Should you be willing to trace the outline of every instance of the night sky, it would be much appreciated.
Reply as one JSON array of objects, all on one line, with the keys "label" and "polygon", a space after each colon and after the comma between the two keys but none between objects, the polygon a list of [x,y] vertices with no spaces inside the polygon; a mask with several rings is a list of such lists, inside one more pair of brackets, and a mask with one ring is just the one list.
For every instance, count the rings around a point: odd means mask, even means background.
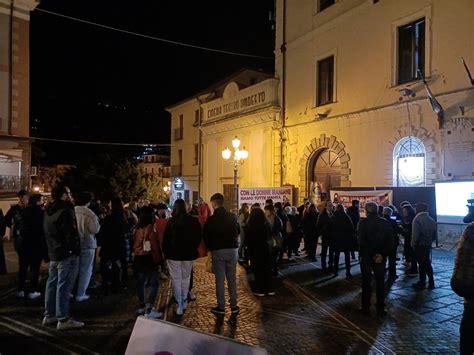
[{"label": "night sky", "polygon": [[[170,116],[163,108],[195,94],[244,66],[274,72],[273,59],[259,59],[221,54],[178,46],[100,28],[34,10],[31,17],[31,100],[30,123],[32,136],[63,139],[137,143],[170,143]],[[171,40],[229,51],[273,57],[274,37],[269,15],[274,8],[273,0],[243,0],[238,2],[120,1],[78,1],[42,0],[39,8],[101,24]],[[34,164],[74,163],[85,156],[107,152],[121,156],[134,156],[142,149],[111,146],[91,146],[62,143],[36,143],[33,148]]]}]

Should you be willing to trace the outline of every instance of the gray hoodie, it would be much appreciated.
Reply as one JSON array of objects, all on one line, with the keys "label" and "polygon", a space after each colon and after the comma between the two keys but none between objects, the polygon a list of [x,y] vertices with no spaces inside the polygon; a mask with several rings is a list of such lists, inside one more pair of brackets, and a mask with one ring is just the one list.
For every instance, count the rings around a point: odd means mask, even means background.
[{"label": "gray hoodie", "polygon": [[417,214],[413,220],[412,225],[412,238],[411,245],[413,249],[417,246],[431,246],[433,242],[436,238],[437,232],[437,225],[435,221],[429,216],[428,212],[422,212]]},{"label": "gray hoodie", "polygon": [[95,235],[99,232],[100,228],[99,219],[92,210],[85,206],[75,206],[75,213],[77,221],[77,226],[80,238],[81,249],[97,249],[97,244]]}]

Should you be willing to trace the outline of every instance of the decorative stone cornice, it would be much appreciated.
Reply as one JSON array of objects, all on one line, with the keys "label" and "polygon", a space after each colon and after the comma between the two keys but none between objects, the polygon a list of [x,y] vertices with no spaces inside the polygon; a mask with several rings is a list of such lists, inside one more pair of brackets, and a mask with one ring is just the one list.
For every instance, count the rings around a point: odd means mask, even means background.
[{"label": "decorative stone cornice", "polygon": [[219,133],[252,126],[264,123],[270,123],[274,122],[277,117],[277,115],[280,111],[280,107],[271,106],[254,111],[250,114],[244,114],[238,115],[224,119],[214,122],[210,122],[205,124],[201,126],[203,136],[207,136]]},{"label": "decorative stone cornice", "polygon": [[39,4],[41,0],[0,0],[0,13],[2,13],[10,15],[12,1],[13,3],[13,16],[19,18],[26,20],[29,20],[30,12],[34,10]]}]

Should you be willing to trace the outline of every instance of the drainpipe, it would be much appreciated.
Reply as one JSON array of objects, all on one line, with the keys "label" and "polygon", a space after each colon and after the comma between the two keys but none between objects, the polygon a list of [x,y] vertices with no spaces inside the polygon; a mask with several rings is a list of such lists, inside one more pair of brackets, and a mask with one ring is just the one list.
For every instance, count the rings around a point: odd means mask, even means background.
[{"label": "drainpipe", "polygon": [[12,136],[12,131],[13,107],[12,103],[13,95],[13,88],[12,90],[13,84],[13,24],[14,4],[14,0],[11,0],[10,9],[9,35],[9,76],[8,99],[8,134]]},{"label": "drainpipe", "polygon": [[280,186],[284,186],[284,150],[285,134],[286,114],[285,110],[286,102],[286,0],[283,0],[282,39],[282,44],[280,48],[282,55],[282,71],[281,82],[282,86],[281,105],[281,121],[280,144]]}]

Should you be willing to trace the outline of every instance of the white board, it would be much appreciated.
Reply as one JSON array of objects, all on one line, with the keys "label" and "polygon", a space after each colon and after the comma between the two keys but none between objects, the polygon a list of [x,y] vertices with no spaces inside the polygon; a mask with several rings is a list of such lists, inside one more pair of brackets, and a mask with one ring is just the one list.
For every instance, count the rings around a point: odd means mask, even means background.
[{"label": "white board", "polygon": [[144,317],[138,317],[132,332],[126,351],[125,355],[155,355],[153,354],[166,355],[176,354],[183,355],[201,355],[215,354],[238,355],[262,355],[267,354],[266,350],[257,347],[253,347],[221,336],[200,332],[172,323],[160,320],[148,319]]}]

